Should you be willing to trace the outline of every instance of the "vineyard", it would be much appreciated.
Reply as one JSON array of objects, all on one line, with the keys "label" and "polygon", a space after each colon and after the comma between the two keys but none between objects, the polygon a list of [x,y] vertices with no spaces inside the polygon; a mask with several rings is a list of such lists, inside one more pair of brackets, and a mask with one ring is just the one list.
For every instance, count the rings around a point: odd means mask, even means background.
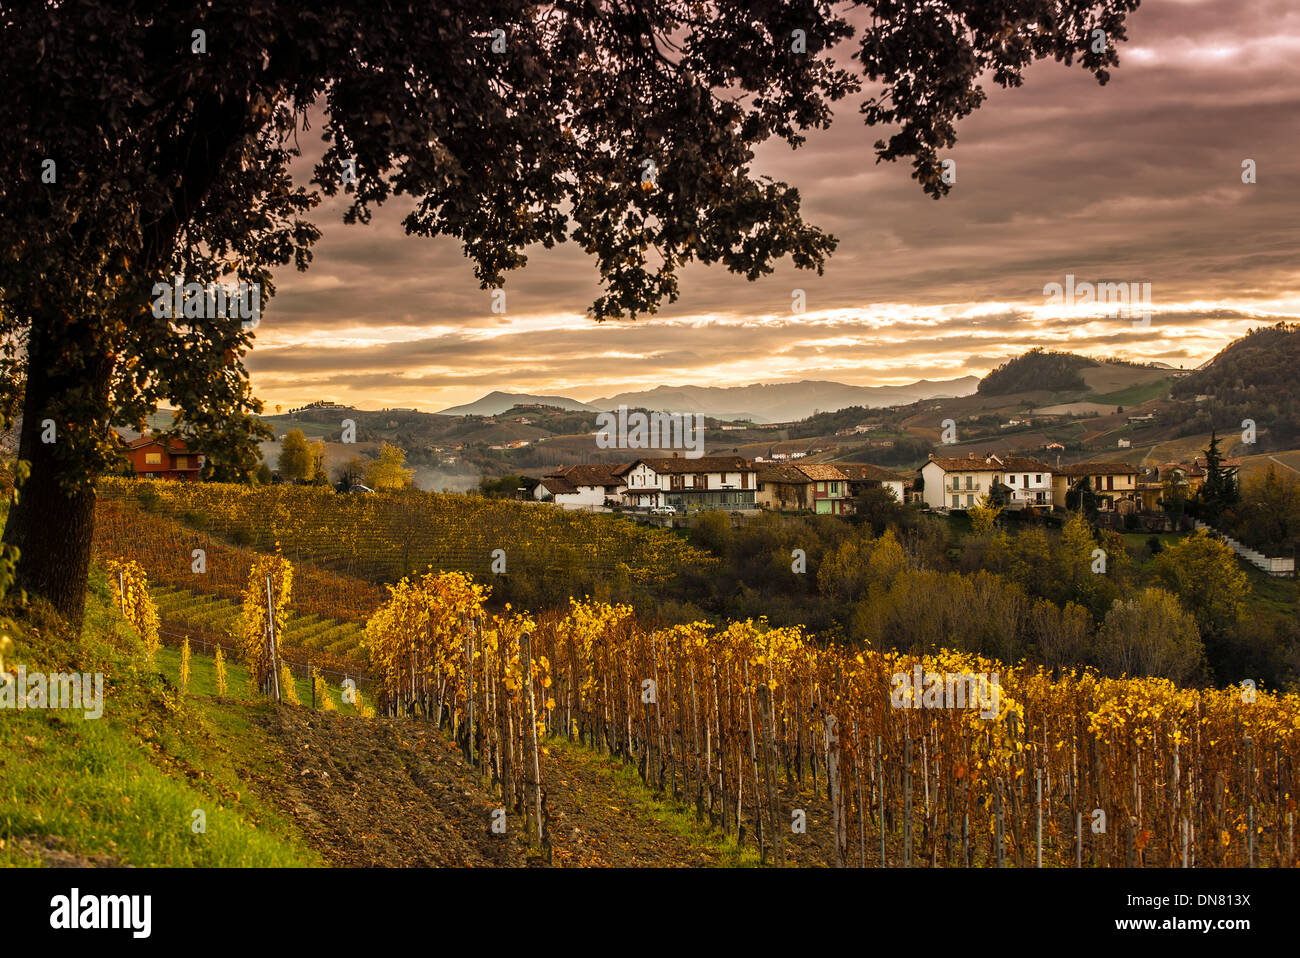
[{"label": "vineyard", "polygon": [[[321,576],[320,588],[307,587],[302,608],[337,619],[365,618],[383,596],[377,587],[430,567],[484,575],[504,572],[498,587],[498,599],[536,607],[561,606],[571,594],[599,594],[612,581],[650,589],[689,568],[708,569],[717,561],[671,533],[606,516],[564,511],[534,503],[430,493],[339,495],[326,488],[299,486],[244,487],[214,483],[138,483],[112,478],[101,483],[99,525],[110,526],[111,545],[120,548],[146,518],[167,528],[163,541],[142,545],[173,570],[165,582],[189,573],[190,550],[209,542],[261,551],[280,550],[298,566],[308,563]],[[318,606],[331,601],[319,594],[332,588],[331,575],[372,585],[351,598],[335,597],[329,610]]]},{"label": "vineyard", "polygon": [[[1300,754],[1300,697],[1239,690],[1185,691],[1164,680],[1111,680],[1086,672],[1050,673],[956,653],[919,657],[818,647],[798,628],[769,629],[751,621],[643,631],[626,607],[574,601],[568,614],[533,619],[521,614],[485,615],[485,588],[456,573],[400,582],[366,629],[366,644],[383,682],[380,707],[449,729],[468,760],[482,769],[542,846],[547,845],[546,736],[564,736],[634,763],[644,782],[679,797],[724,832],[756,842],[765,861],[783,863],[786,843],[799,842],[801,812],[787,798],[809,787],[830,804],[835,862],[845,865],[960,866],[1294,866],[1295,773]],[[895,675],[911,675],[918,666],[922,675],[998,676],[1000,689],[991,710],[932,706],[929,692],[910,691],[899,700]]]},{"label": "vineyard", "polygon": [[[150,591],[161,619],[172,625],[197,632],[218,635],[232,634],[236,631],[241,610],[240,603],[234,600],[176,588],[158,587]],[[356,658],[361,655],[361,640],[364,627],[361,623],[323,619],[314,614],[292,616],[287,621],[281,641],[294,648],[309,651],[324,652],[335,656]]]},{"label": "vineyard", "polygon": [[[1295,774],[1300,755],[1300,697],[1251,689],[1195,690],[1157,679],[1110,679],[1087,670],[1053,672],[958,651],[919,656],[822,644],[800,627],[770,628],[762,619],[646,628],[630,608],[589,597],[535,616],[507,602],[471,574],[437,565],[381,589],[368,579],[431,552],[442,496],[399,500],[327,494],[304,488],[245,491],[169,482],[161,492],[120,490],[101,499],[96,548],[104,555],[136,560],[151,579],[162,621],[241,638],[246,658],[267,647],[261,635],[300,653],[368,661],[378,710],[444,731],[498,794],[512,827],[550,855],[549,747],[563,739],[633,766],[644,785],[691,808],[699,821],[755,848],[768,864],[806,860],[802,846],[825,842],[828,860],[841,865],[1115,867],[1294,866]],[[511,556],[557,532],[554,510],[464,498],[444,540],[459,549],[474,538],[486,550],[487,507],[510,517]],[[670,535],[625,524],[630,558],[621,567],[630,574],[668,574],[665,556],[692,563],[699,557]],[[258,621],[259,581],[278,575],[276,627]],[[970,702],[933,697],[932,678],[972,690]],[[414,516],[411,537],[388,523],[404,511]],[[975,700],[976,679],[997,686],[991,701]],[[206,573],[192,571],[193,549],[205,549]],[[359,525],[370,518],[381,525],[363,535]]]}]

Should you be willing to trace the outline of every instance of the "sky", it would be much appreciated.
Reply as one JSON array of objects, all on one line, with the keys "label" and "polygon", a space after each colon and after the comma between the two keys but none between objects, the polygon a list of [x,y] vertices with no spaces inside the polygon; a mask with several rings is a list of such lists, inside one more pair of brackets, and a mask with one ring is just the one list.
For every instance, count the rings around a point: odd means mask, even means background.
[{"label": "sky", "polygon": [[[280,270],[247,359],[255,393],[273,408],[325,398],[363,408],[410,407],[434,411],[499,390],[592,399],[656,385],[718,385],[823,380],[870,386],[978,375],[1035,346],[1177,366],[1198,366],[1252,327],[1300,319],[1300,8],[1297,0],[1146,0],[1131,17],[1119,64],[1104,87],[1080,67],[1044,61],[1032,65],[1020,90],[985,83],[985,105],[957,125],[954,189],[938,202],[923,194],[906,163],[876,164],[871,145],[888,130],[866,128],[856,110],[862,94],[836,104],[836,121],[797,150],[772,142],[759,150],[754,169],[800,188],[804,218],[840,238],[822,277],[784,263],[755,283],[716,267],[690,266],[680,274],[681,297],[651,318],[597,324],[584,311],[600,292],[595,264],[572,243],[530,250],[528,266],[507,275],[505,314],[495,314],[455,239],[407,237],[400,225],[410,198],[392,200],[365,226],[341,223],[342,201],[326,199],[310,218],[323,230],[310,271]],[[1149,321],[1088,306],[1049,305],[1048,283],[1064,284],[1074,282],[1150,283]],[[315,123],[295,172],[303,184],[322,150]],[[1255,160],[1256,183],[1242,183],[1246,159]],[[805,311],[792,310],[795,289],[804,291]]]}]

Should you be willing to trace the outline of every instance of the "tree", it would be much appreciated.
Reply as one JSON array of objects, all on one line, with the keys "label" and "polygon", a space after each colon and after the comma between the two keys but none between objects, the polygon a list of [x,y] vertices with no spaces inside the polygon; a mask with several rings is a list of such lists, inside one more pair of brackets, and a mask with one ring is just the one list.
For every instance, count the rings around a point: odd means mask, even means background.
[{"label": "tree", "polygon": [[1227,528],[1234,537],[1270,556],[1292,556],[1300,547],[1300,478],[1292,471],[1280,472],[1270,465],[1266,470],[1252,474],[1242,484],[1240,502],[1231,508],[1227,515]]},{"label": "tree", "polygon": [[1079,667],[1087,663],[1089,641],[1092,637],[1093,619],[1086,609],[1070,601],[1063,609],[1047,599],[1038,598],[1034,601],[1027,615],[1027,628],[1029,640],[1036,649],[1044,664],[1054,668]]},{"label": "tree", "polygon": [[535,478],[514,474],[510,474],[491,481],[485,477],[480,484],[482,494],[489,497],[515,499],[520,497],[519,488],[524,487],[524,497],[531,498],[539,480]]},{"label": "tree", "polygon": [[1011,487],[1002,482],[1001,478],[995,477],[992,484],[987,498],[990,503],[1000,508],[1006,507],[1010,503],[1013,493]]},{"label": "tree", "polygon": [[1208,447],[1205,451],[1205,478],[1196,496],[1197,515],[1207,523],[1216,525],[1226,509],[1238,502],[1240,498],[1236,468],[1222,466],[1223,458],[1219,450],[1219,441],[1216,433],[1212,431]]},{"label": "tree", "polygon": [[994,503],[990,496],[983,496],[975,505],[968,508],[967,513],[970,517],[972,535],[981,536],[991,531],[994,527],[997,516],[1003,511],[1003,507]]},{"label": "tree", "polygon": [[294,429],[285,434],[281,442],[281,450],[277,469],[284,481],[307,481],[315,474],[316,451],[301,429]]},{"label": "tree", "polygon": [[1209,639],[1220,640],[1239,622],[1251,595],[1249,581],[1230,546],[1202,530],[1166,547],[1154,561],[1156,576],[1164,586],[1174,592],[1194,616],[1203,635]]},{"label": "tree", "polygon": [[1077,512],[1081,510],[1089,513],[1097,511],[1099,498],[1093,490],[1088,476],[1081,476],[1072,483],[1066,494],[1066,506],[1068,510]]},{"label": "tree", "polygon": [[378,457],[367,464],[365,474],[366,485],[375,490],[398,490],[410,487],[414,470],[405,468],[405,450],[385,442],[381,446]]},{"label": "tree", "polygon": [[1183,681],[1193,676],[1203,659],[1204,651],[1194,617],[1182,608],[1175,597],[1163,589],[1149,587],[1130,599],[1114,601],[1098,633],[1097,654],[1100,667],[1110,675],[1150,676]]},{"label": "tree", "polygon": [[837,547],[826,552],[817,570],[817,582],[819,590],[826,599],[833,602],[852,602],[864,596],[871,581],[871,574],[869,564],[873,547],[869,534],[863,536],[851,535],[842,540]]},{"label": "tree", "polygon": [[[861,107],[865,123],[895,128],[874,146],[878,161],[911,160],[913,178],[935,199],[949,191],[939,153],[955,143],[955,123],[983,104],[982,78],[1014,88],[1035,59],[1077,60],[1104,84],[1135,0],[941,0],[921,6],[868,0],[873,16],[856,29],[839,8],[814,0],[772,0],[757,17],[749,4],[723,0],[705,18],[691,0],[544,5],[458,0],[436,6],[375,0],[359,30],[354,3],[109,4],[101,0],[13,0],[0,16],[0,125],[11,172],[0,184],[0,425],[6,426],[21,391],[23,422],[18,458],[31,463],[28,486],[8,516],[3,542],[21,549],[16,583],[80,622],[93,533],[96,480],[119,454],[107,436],[109,424],[140,427],[161,401],[180,410],[200,449],[231,420],[261,412],[241,360],[254,339],[249,316],[167,316],[157,291],[179,277],[197,311],[208,311],[201,285],[229,279],[271,302],[275,266],[307,268],[319,230],[303,217],[325,196],[348,195],[344,223],[368,222],[375,208],[399,194],[410,196],[407,232],[458,238],[483,288],[503,286],[506,271],[526,265],[525,246],[573,241],[595,258],[604,289],[589,309],[595,319],[641,315],[678,296],[677,270],[697,260],[756,280],[783,258],[819,273],[837,240],[802,220],[798,191],[753,171],[754,149],[773,137],[799,147],[807,130],[829,124],[832,104],[862,89],[858,75],[831,60],[829,49],[855,36],[861,73],[879,86]],[[328,146],[308,190],[294,183],[289,169],[314,108]],[[40,441],[45,421],[57,424],[58,442]]]},{"label": "tree", "polygon": [[366,460],[359,456],[354,456],[335,467],[335,478],[341,491],[346,491],[363,482],[366,469]]}]

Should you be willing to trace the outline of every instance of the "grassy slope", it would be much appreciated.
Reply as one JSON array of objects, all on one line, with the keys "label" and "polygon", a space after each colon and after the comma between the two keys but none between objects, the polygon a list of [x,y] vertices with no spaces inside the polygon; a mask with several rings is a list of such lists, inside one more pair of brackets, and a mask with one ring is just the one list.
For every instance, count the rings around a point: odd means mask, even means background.
[{"label": "grassy slope", "polygon": [[[194,652],[187,691],[178,690],[181,650],[164,646],[146,666],[139,639],[117,612],[108,582],[98,570],[91,579],[86,625],[80,644],[51,630],[12,632],[17,647],[7,666],[22,662],[30,671],[104,671],[105,679],[104,717],[87,721],[80,712],[44,710],[0,711],[0,866],[79,865],[196,866],[314,866],[327,864],[301,823],[276,803],[284,784],[296,785],[299,770],[288,763],[260,717],[272,707],[253,692],[244,668],[228,662],[227,695],[218,699],[213,658]],[[566,827],[555,863],[613,865],[756,865],[756,851],[695,820],[693,810],[642,785],[631,767],[576,744],[553,740],[554,774],[570,782],[554,782],[557,814],[590,838],[589,845],[567,849],[573,838]],[[345,720],[355,715],[336,684],[329,689]],[[196,808],[206,813],[206,832],[197,835],[190,828]],[[564,786],[582,781],[584,791],[563,803]],[[310,687],[296,676],[298,697],[310,703]],[[352,737],[343,735],[336,743],[345,752]]]},{"label": "grassy slope", "polygon": [[[83,863],[179,866],[300,866],[321,864],[320,857],[303,843],[293,827],[269,805],[254,798],[241,782],[241,772],[259,759],[258,730],[243,717],[259,704],[208,707],[208,703],[180,695],[172,682],[144,662],[139,640],[113,607],[107,582],[99,575],[91,581],[85,631],[80,645],[53,629],[14,631],[15,658],[31,671],[101,671],[105,674],[104,717],[94,721],[68,710],[0,711],[0,865],[35,865],[60,860]],[[191,828],[196,808],[206,813],[206,832],[197,835]],[[232,667],[231,688],[237,694],[248,680]],[[174,653],[163,650],[156,665],[166,670]]]}]

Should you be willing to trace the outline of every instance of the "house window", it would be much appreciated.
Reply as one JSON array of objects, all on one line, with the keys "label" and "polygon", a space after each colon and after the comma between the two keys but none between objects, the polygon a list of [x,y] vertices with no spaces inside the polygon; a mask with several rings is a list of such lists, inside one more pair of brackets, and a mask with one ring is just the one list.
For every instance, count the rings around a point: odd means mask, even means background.
[{"label": "house window", "polygon": [[160,451],[157,453],[146,453],[145,461],[147,465],[161,465],[162,460]]},{"label": "house window", "polygon": [[1035,474],[1035,484],[1042,484],[1042,474]]},{"label": "house window", "polygon": [[1023,485],[1027,488],[1029,485],[1029,477],[1027,473],[1023,477]]},{"label": "house window", "polygon": [[965,478],[965,487],[968,491],[973,488],[973,476],[967,475]]},{"label": "house window", "polygon": [[1107,490],[1114,490],[1114,476],[1107,476]]},{"label": "house window", "polygon": [[960,495],[953,495],[952,500],[952,508],[956,509],[960,507]]},{"label": "house window", "polygon": [[825,493],[825,482],[817,482],[817,493]]},{"label": "house window", "polygon": [[1038,491],[1036,494],[1036,503],[1041,504],[1045,504],[1045,493],[1042,491]]},{"label": "house window", "polygon": [[969,494],[968,493],[967,498],[967,507],[973,507],[975,503],[974,502],[974,496]]},{"label": "house window", "polygon": [[180,469],[188,469],[188,456],[177,456],[175,462],[175,468]]},{"label": "house window", "polygon": [[1010,474],[1007,478],[1009,486],[1014,486],[1015,480],[1015,476]]}]

